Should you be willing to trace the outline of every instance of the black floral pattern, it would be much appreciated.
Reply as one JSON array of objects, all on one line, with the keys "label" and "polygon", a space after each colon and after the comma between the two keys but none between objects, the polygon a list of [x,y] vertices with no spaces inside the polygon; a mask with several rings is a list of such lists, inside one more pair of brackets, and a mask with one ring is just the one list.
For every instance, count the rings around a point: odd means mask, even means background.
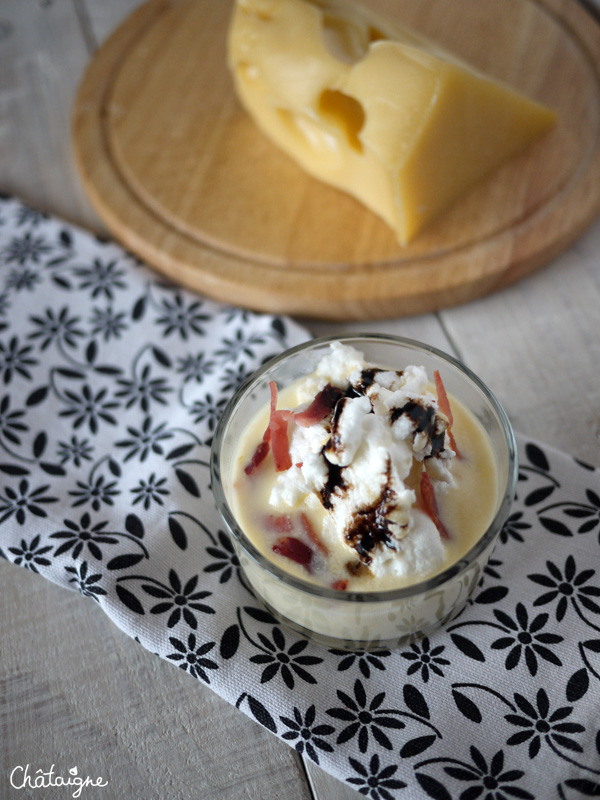
[{"label": "black floral pattern", "polygon": [[546,561],[547,574],[532,574],[527,577],[532,581],[548,590],[534,600],[534,605],[539,606],[554,604],[556,620],[560,623],[564,618],[570,605],[579,615],[581,607],[595,614],[600,614],[600,604],[593,598],[600,598],[600,586],[590,583],[596,575],[597,570],[589,568],[578,571],[574,557],[570,555],[566,558],[563,569],[550,561]]},{"label": "black floral pattern", "polygon": [[76,468],[81,467],[84,461],[91,461],[94,450],[88,439],[81,439],[73,434],[68,442],[58,441],[57,455],[62,464],[72,462]]},{"label": "black floral pattern", "polygon": [[166,658],[179,663],[179,667],[193,676],[210,684],[210,679],[207,670],[217,670],[219,667],[218,663],[205,655],[215,647],[215,642],[207,642],[203,644],[198,644],[195,633],[190,633],[186,644],[174,637],[170,637],[169,640],[176,652],[167,655]]},{"label": "black floral pattern", "polygon": [[24,566],[25,568],[37,573],[39,567],[47,567],[52,564],[47,555],[52,549],[52,545],[40,545],[41,535],[36,535],[29,543],[23,538],[18,546],[9,547],[8,551],[13,557],[13,563]]},{"label": "black floral pattern", "polygon": [[270,638],[261,632],[259,636],[261,653],[251,656],[250,661],[256,664],[265,665],[260,678],[260,683],[267,683],[280,674],[284,683],[289,689],[293,689],[296,684],[295,678],[299,678],[307,684],[317,684],[316,678],[306,668],[321,663],[322,659],[318,657],[303,653],[308,647],[308,641],[303,639],[293,641],[288,646],[284,632],[277,626],[272,629]]},{"label": "black floral pattern", "polygon": [[28,231],[23,236],[13,236],[3,250],[3,256],[6,264],[16,263],[22,266],[27,265],[31,263],[35,264],[39,263],[41,258],[52,251],[51,245],[45,241],[44,237],[35,235],[33,232]]},{"label": "black floral pattern", "polygon": [[76,348],[80,339],[85,336],[83,329],[79,327],[80,317],[70,315],[68,306],[63,306],[57,311],[47,307],[43,316],[33,315],[29,318],[35,326],[27,338],[39,344],[41,351],[45,351],[54,342],[60,349],[65,347]]},{"label": "black floral pattern", "polygon": [[551,711],[548,695],[544,689],[539,689],[536,695],[535,704],[519,693],[514,694],[514,700],[519,713],[515,713],[506,715],[506,721],[520,730],[512,735],[507,740],[507,745],[514,746],[528,742],[528,754],[530,759],[534,759],[539,753],[543,743],[554,751],[558,748],[563,748],[570,752],[583,753],[583,746],[573,737],[584,732],[585,728],[582,724],[566,720],[573,714],[573,707],[563,706]]},{"label": "black floral pattern", "polygon": [[100,335],[107,343],[113,339],[120,339],[123,334],[127,329],[126,315],[125,312],[115,312],[112,306],[109,305],[105,308],[94,307],[90,319],[92,335]]},{"label": "black floral pattern", "polygon": [[21,527],[31,516],[38,517],[47,517],[47,512],[43,506],[47,504],[58,502],[58,498],[49,496],[46,494],[50,487],[48,483],[34,488],[30,487],[29,480],[23,478],[16,487],[6,486],[0,493],[0,524],[13,516]]},{"label": "black floral pattern", "polygon": [[87,549],[90,555],[98,560],[102,561],[102,550],[100,544],[115,544],[119,541],[104,529],[109,524],[106,520],[92,524],[90,515],[86,513],[81,516],[79,523],[68,519],[64,519],[65,530],[57,531],[49,536],[53,539],[62,540],[62,544],[58,545],[54,552],[54,557],[70,551],[73,558],[77,559],[83,550]]},{"label": "black floral pattern", "polygon": [[20,434],[30,429],[23,421],[26,412],[23,410],[11,410],[10,405],[11,401],[9,395],[4,395],[0,400],[0,439],[4,438],[17,445],[21,444]]},{"label": "black floral pattern", "polygon": [[151,597],[160,600],[150,608],[150,613],[156,615],[168,614],[166,624],[168,628],[173,628],[182,620],[195,631],[198,627],[198,614],[215,614],[215,609],[202,601],[211,596],[212,592],[204,590],[197,591],[199,579],[198,575],[193,575],[184,584],[176,571],[171,569],[168,575],[168,582],[164,583],[152,577],[138,576],[131,575],[121,579],[139,581],[144,592]]},{"label": "black floral pattern", "polygon": [[[475,800],[481,796],[485,800],[509,800],[509,798],[520,798],[524,800],[535,800],[535,795],[517,784],[525,775],[525,771],[513,769],[505,769],[505,753],[501,750],[497,751],[488,762],[479,749],[471,745],[470,750],[471,762],[463,762],[456,759],[441,759],[440,763],[447,763],[443,768],[444,773],[460,785],[469,784],[467,788],[463,789],[458,796],[462,800]],[[435,791],[438,783],[424,772],[418,772],[418,780],[422,787],[426,789],[429,796],[434,796],[429,790]],[[420,765],[421,769],[429,763],[424,762]]]},{"label": "black floral pattern", "polygon": [[293,717],[280,716],[280,719],[289,730],[282,734],[282,738],[289,741],[300,755],[306,753],[311,760],[319,765],[319,758],[317,750],[333,753],[334,748],[324,737],[329,736],[336,731],[334,727],[325,723],[315,724],[316,718],[316,708],[314,704],[309,707],[304,715],[294,706],[293,711]]},{"label": "black floral pattern", "polygon": [[538,670],[538,657],[549,663],[562,666],[561,659],[547,646],[563,642],[563,637],[557,634],[543,631],[549,619],[549,614],[537,614],[531,621],[527,610],[522,603],[517,603],[514,617],[499,609],[494,609],[494,614],[504,629],[504,635],[494,641],[491,646],[495,649],[504,650],[508,649],[505,665],[507,670],[512,670],[518,666],[523,655],[530,673],[534,677]]},{"label": "black floral pattern", "polygon": [[411,662],[406,674],[410,676],[416,673],[420,673],[421,678],[424,683],[428,682],[432,674],[442,677],[444,676],[443,667],[449,665],[450,661],[442,655],[445,649],[445,645],[439,645],[432,648],[429,638],[425,637],[419,642],[412,643],[409,650],[402,652],[402,657]]},{"label": "black floral pattern", "polygon": [[60,417],[72,417],[72,425],[75,430],[87,425],[91,434],[96,434],[102,421],[106,422],[112,425],[116,425],[117,421],[115,416],[112,412],[120,406],[116,401],[108,399],[108,389],[103,387],[95,391],[87,384],[83,384],[79,393],[68,389],[64,391],[63,398],[68,406],[59,412]]},{"label": "black floral pattern", "polygon": [[124,457],[125,462],[137,456],[141,462],[145,462],[151,452],[161,456],[164,452],[163,441],[172,438],[173,434],[168,431],[165,421],[153,427],[152,417],[148,416],[144,420],[140,428],[135,428],[131,426],[127,427],[129,438],[115,442],[118,448],[127,448],[127,452]]},{"label": "black floral pattern", "polygon": [[5,289],[17,292],[22,292],[27,291],[32,292],[41,281],[40,275],[35,270],[26,268],[24,269],[14,269],[9,271],[6,277],[5,284]]},{"label": "black floral pattern", "polygon": [[349,758],[349,762],[356,774],[346,779],[348,783],[357,788],[359,793],[377,800],[393,800],[394,795],[391,791],[405,788],[407,784],[393,777],[398,771],[398,764],[388,764],[382,768],[379,756],[376,752],[366,765],[353,758]]},{"label": "black floral pattern", "polygon": [[213,560],[204,567],[204,572],[220,572],[219,583],[225,583],[231,579],[233,574],[240,566],[238,557],[234,550],[230,537],[222,530],[218,530],[217,535],[220,547],[210,546],[205,549]]},{"label": "black floral pattern", "polygon": [[211,317],[202,311],[202,303],[197,301],[186,302],[180,293],[175,293],[174,297],[163,299],[160,304],[160,313],[155,322],[162,327],[164,337],[168,337],[173,334],[178,334],[181,339],[186,340],[195,333],[201,336],[204,332],[203,324]]},{"label": "black floral pattern", "polygon": [[212,373],[215,367],[215,362],[206,358],[205,353],[201,352],[194,355],[189,354],[178,359],[177,372],[183,376],[184,383],[191,381],[198,383],[202,383],[205,378]]},{"label": "black floral pattern", "polygon": [[375,653],[367,652],[350,652],[343,650],[332,649],[330,652],[339,658],[337,669],[340,671],[345,671],[350,669],[356,665],[361,673],[366,679],[370,678],[373,670],[383,672],[387,668],[384,659],[388,658],[393,654],[388,650],[380,650]]},{"label": "black floral pattern", "polygon": [[30,354],[33,349],[32,345],[21,345],[17,336],[14,336],[6,343],[0,341],[0,374],[5,385],[11,384],[13,376],[19,375],[31,381],[31,375],[30,368],[38,363],[37,359],[32,358]]},{"label": "black floral pattern", "polygon": [[72,503],[73,507],[89,504],[95,511],[99,511],[103,504],[110,506],[114,505],[114,498],[121,493],[116,487],[118,482],[114,481],[107,481],[104,475],[98,476],[90,476],[87,482],[81,481],[76,482],[77,489],[69,491],[70,496],[76,498]]},{"label": "black floral pattern", "polygon": [[106,596],[107,593],[105,589],[99,585],[102,578],[102,573],[90,573],[89,567],[87,561],[83,561],[79,566],[65,566],[65,572],[71,575],[68,579],[68,584],[74,584],[82,595],[98,601],[101,596]]},{"label": "black floral pattern", "polygon": [[224,409],[225,403],[225,398],[217,399],[209,392],[204,398],[193,402],[189,413],[196,424],[205,422],[211,434],[214,430],[217,422]]},{"label": "black floral pattern", "polygon": [[531,528],[531,524],[523,520],[524,513],[520,511],[514,511],[507,519],[500,533],[500,541],[505,544],[511,537],[522,543],[525,531]]},{"label": "black floral pattern", "polygon": [[144,413],[148,413],[152,402],[167,405],[168,395],[172,390],[168,385],[165,377],[152,377],[150,365],[145,365],[138,376],[131,379],[119,379],[117,382],[121,388],[115,393],[115,397],[124,399],[125,408],[130,408],[137,403]]},{"label": "black floral pattern", "polygon": [[164,505],[164,499],[170,492],[165,486],[167,479],[166,477],[157,478],[156,473],[151,473],[147,480],[141,479],[138,485],[130,491],[136,496],[132,504],[143,503],[144,509],[148,510],[153,503],[160,505]]},{"label": "black floral pattern", "polygon": [[343,707],[327,709],[327,714],[334,718],[346,723],[336,739],[338,744],[345,742],[356,736],[360,752],[365,753],[369,747],[370,735],[381,746],[389,750],[394,749],[389,737],[383,729],[394,729],[399,730],[405,728],[405,723],[396,716],[397,712],[392,709],[382,707],[386,696],[385,692],[378,692],[369,700],[362,682],[357,679],[353,688],[353,697],[341,690],[337,691],[338,698],[343,703]]},{"label": "black floral pattern", "polygon": [[91,598],[132,638],[212,688],[301,754],[373,800],[408,798],[510,800],[517,798],[594,796],[600,781],[600,582],[600,478],[597,470],[519,436],[519,495],[468,606],[447,628],[391,651],[363,653],[320,647],[285,627],[257,601],[211,499],[208,446],[217,420],[232,392],[259,364],[308,336],[293,321],[212,303],[166,283],[113,243],[99,240],[3,195],[0,209],[0,557]]},{"label": "black floral pattern", "polygon": [[104,296],[108,300],[114,300],[114,294],[117,290],[127,288],[124,280],[125,272],[118,264],[116,259],[107,262],[95,257],[90,265],[78,266],[73,267],[73,273],[79,280],[79,288],[83,290],[89,290],[93,299]]}]

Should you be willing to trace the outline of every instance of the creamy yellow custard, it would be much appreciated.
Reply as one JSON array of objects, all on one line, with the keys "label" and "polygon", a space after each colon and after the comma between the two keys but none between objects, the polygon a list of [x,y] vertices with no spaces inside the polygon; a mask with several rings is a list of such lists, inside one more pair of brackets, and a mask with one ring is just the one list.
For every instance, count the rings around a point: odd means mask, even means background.
[{"label": "creamy yellow custard", "polygon": [[[436,575],[463,558],[492,523],[498,504],[498,471],[490,440],[478,419],[454,397],[449,397],[451,425],[429,377],[422,368],[410,367],[397,371],[366,364],[358,351],[335,343],[312,374],[277,390],[276,411],[282,416],[289,463],[282,464],[274,439],[263,445],[273,412],[265,395],[265,408],[256,414],[238,439],[231,467],[230,505],[244,533],[264,556],[291,574],[320,586],[352,592],[378,592],[408,586]],[[320,419],[309,423],[304,418],[317,396],[329,392]],[[423,472],[433,492],[435,511],[424,501]],[[337,438],[338,450],[332,454],[332,442]],[[256,452],[267,450],[256,464]]]}]

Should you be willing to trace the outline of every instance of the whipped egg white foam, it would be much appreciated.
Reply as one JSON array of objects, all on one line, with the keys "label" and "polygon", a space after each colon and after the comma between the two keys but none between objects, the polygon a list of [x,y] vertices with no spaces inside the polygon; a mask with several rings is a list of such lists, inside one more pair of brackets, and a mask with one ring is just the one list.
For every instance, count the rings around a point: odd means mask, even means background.
[{"label": "whipped egg white foam", "polygon": [[278,474],[268,500],[270,507],[277,513],[300,507],[322,519],[320,535],[329,554],[329,568],[333,573],[370,574],[374,577],[396,576],[403,577],[435,572],[446,560],[445,547],[437,527],[419,501],[419,480],[425,469],[438,494],[453,486],[452,464],[456,454],[450,445],[447,417],[440,411],[437,396],[430,391],[431,382],[422,366],[410,366],[398,371],[370,366],[355,348],[336,342],[311,375],[295,386],[299,413],[325,389],[333,399],[330,412],[321,420],[306,426],[292,420],[289,424],[291,467]]}]

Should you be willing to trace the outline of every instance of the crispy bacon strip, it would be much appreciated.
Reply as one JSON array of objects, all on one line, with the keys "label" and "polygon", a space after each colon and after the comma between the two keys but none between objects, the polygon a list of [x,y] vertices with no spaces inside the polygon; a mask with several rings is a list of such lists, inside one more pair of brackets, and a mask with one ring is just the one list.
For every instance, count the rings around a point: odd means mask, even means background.
[{"label": "crispy bacon strip", "polygon": [[274,380],[269,382],[270,396],[270,421],[276,412],[277,400],[277,386]]},{"label": "crispy bacon strip", "polygon": [[331,585],[331,588],[337,590],[344,591],[346,590],[348,585],[348,581],[343,579],[342,579],[334,581]]},{"label": "crispy bacon strip", "polygon": [[430,516],[442,538],[450,539],[448,531],[444,525],[440,518],[436,499],[433,486],[430,478],[426,471],[423,471],[421,475],[420,487],[421,493],[426,512]]},{"label": "crispy bacon strip", "polygon": [[276,407],[277,401],[277,387],[275,382],[271,381],[269,385],[271,393],[271,409],[269,425],[271,433],[271,445],[276,471],[284,471],[290,468],[292,464],[289,448],[289,443],[287,429],[291,412],[283,410],[277,411]]},{"label": "crispy bacon strip", "polygon": [[269,384],[271,394],[269,422],[263,436],[262,441],[258,444],[250,460],[244,470],[247,475],[253,474],[267,456],[272,448],[276,471],[284,471],[292,466],[287,433],[288,421],[291,415],[290,411],[276,409],[277,399],[277,385],[272,380]]},{"label": "crispy bacon strip", "polygon": [[438,399],[438,405],[443,414],[448,418],[449,424],[447,430],[451,448],[455,451],[458,458],[459,452],[451,429],[453,424],[453,416],[447,394],[440,374],[438,370],[434,370],[434,378]]},{"label": "crispy bacon strip", "polygon": [[328,549],[315,530],[310,520],[304,512],[301,512],[300,519],[303,527],[312,543],[326,556],[330,555]]},{"label": "crispy bacon strip", "polygon": [[281,533],[291,533],[294,527],[292,519],[289,515],[277,515],[266,515],[264,519],[264,523],[267,529]]},{"label": "crispy bacon strip", "polygon": [[[250,460],[244,469],[245,475],[252,475],[258,467],[267,456],[270,448],[269,440],[263,438],[263,439],[256,448]],[[270,429],[266,429],[269,431],[269,437],[270,439]]]},{"label": "crispy bacon strip", "polygon": [[341,390],[331,384],[327,384],[315,397],[308,407],[304,410],[300,412],[294,413],[294,419],[296,423],[304,427],[308,427],[321,421],[331,412],[335,405],[342,395]]},{"label": "crispy bacon strip", "polygon": [[278,539],[272,547],[273,551],[305,567],[310,573],[313,551],[305,543],[293,536],[286,536]]},{"label": "crispy bacon strip", "polygon": [[268,425],[261,442],[257,446],[249,462],[244,469],[246,475],[252,475],[264,460],[268,454],[270,449],[271,430]]}]

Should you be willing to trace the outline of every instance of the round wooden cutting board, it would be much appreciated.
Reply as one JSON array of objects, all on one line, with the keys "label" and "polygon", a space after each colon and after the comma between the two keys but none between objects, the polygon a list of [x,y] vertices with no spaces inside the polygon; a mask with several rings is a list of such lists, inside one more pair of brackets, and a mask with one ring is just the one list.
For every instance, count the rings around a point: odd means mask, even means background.
[{"label": "round wooden cutting board", "polygon": [[114,236],[138,256],[176,282],[223,301],[253,309],[333,319],[372,319],[420,313],[463,302],[505,285],[544,265],[577,237],[600,210],[600,28],[575,0],[374,0],[365,4],[424,33],[478,68],[558,111],[556,128],[472,190],[404,249],[387,226],[352,198],[309,177],[264,137],[238,103],[226,64],[226,37],[232,0],[151,0],[128,18],[95,55],[82,82],[74,107],[73,140],[77,164],[92,202]]}]

